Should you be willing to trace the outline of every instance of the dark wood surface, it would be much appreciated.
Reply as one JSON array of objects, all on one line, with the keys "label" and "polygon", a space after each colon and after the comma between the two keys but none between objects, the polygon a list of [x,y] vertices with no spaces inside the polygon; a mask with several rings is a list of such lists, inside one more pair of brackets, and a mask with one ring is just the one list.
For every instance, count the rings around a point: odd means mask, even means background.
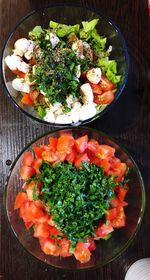
[{"label": "dark wood surface", "polygon": [[[128,267],[135,261],[141,258],[150,257],[150,189],[148,172],[150,167],[149,154],[150,133],[149,132],[149,113],[150,103],[149,94],[150,88],[148,84],[150,79],[150,69],[148,72],[149,48],[148,33],[150,34],[148,27],[148,1],[142,0],[80,0],[74,2],[86,7],[93,8],[111,18],[120,28],[123,33],[128,46],[130,57],[130,70],[128,82],[123,94],[113,109],[104,116],[88,126],[97,128],[111,135],[122,143],[136,161],[141,171],[145,184],[147,199],[147,204],[144,219],[141,228],[131,246],[121,256],[111,263],[102,268],[86,272],[75,273],[56,271],[48,268],[34,259],[27,253],[23,249],[16,240],[7,223],[2,207],[1,218],[1,249],[0,272],[0,279],[11,280],[27,280],[70,279],[74,280],[85,279],[123,280]],[[2,199],[6,177],[9,171],[8,160],[13,161],[18,154],[27,143],[51,129],[50,127],[45,126],[35,123],[18,111],[7,97],[3,85],[0,91],[0,197],[0,205],[2,206]],[[50,4],[59,3],[69,4],[71,1],[17,0],[0,0],[0,37],[2,46],[9,33],[19,20],[29,12],[37,8],[46,6]]]}]

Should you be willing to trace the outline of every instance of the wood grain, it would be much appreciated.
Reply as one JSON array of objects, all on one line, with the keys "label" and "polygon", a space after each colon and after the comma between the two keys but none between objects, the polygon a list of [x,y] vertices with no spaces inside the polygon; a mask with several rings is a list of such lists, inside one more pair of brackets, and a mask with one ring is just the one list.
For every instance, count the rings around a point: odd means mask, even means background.
[{"label": "wood grain", "polygon": [[[44,265],[38,262],[27,253],[23,249],[16,240],[7,223],[4,214],[3,206],[2,208],[1,223],[1,251],[0,274],[0,279],[7,280],[31,280],[35,279],[39,280],[43,279],[47,280],[70,279],[75,280],[84,279],[123,280],[128,267],[139,258],[150,257],[150,209],[148,205],[150,204],[150,192],[148,168],[150,167],[149,155],[150,145],[149,121],[150,119],[149,110],[150,106],[149,87],[150,73],[148,69],[149,49],[148,45],[149,41],[148,33],[150,33],[148,22],[148,1],[142,0],[128,0],[124,1],[114,0],[79,0],[74,3],[100,12],[111,18],[120,28],[123,33],[128,46],[130,57],[130,70],[128,82],[123,94],[113,109],[100,119],[99,119],[88,125],[99,129],[111,135],[120,141],[135,159],[142,173],[144,179],[147,197],[147,206],[143,222],[141,228],[134,241],[127,251],[114,261],[102,268],[87,272],[75,273],[65,273],[49,269]],[[15,107],[7,97],[3,86],[1,83],[0,98],[0,205],[2,206],[2,198],[4,190],[5,179],[9,171],[9,166],[6,165],[6,159],[13,161],[18,154],[27,143],[51,129],[50,127],[34,123],[19,111]],[[44,7],[54,3],[63,4],[69,4],[71,1],[51,0],[40,1],[34,0],[8,0],[6,1],[0,0],[0,31],[1,47],[2,47],[9,33],[19,20],[28,13],[34,9]]]}]

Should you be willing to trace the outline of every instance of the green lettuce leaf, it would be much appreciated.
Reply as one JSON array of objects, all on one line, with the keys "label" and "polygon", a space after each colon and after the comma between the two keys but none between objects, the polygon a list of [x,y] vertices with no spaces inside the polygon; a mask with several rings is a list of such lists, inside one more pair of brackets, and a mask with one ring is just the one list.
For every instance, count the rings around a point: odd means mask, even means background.
[{"label": "green lettuce leaf", "polygon": [[99,35],[97,32],[98,31],[94,28],[91,33],[91,36],[93,40],[92,41],[92,42],[94,46],[97,50],[104,50],[107,40],[107,38]]},{"label": "green lettuce leaf", "polygon": [[119,83],[121,79],[121,76],[119,75],[117,75],[117,62],[114,60],[109,60],[109,58],[107,57],[103,58],[99,58],[97,62],[97,66],[99,66],[106,75],[108,79],[109,79],[115,84]]},{"label": "green lettuce leaf", "polygon": [[79,34],[79,31],[80,25],[78,24],[72,26],[70,25],[62,24],[52,21],[50,21],[49,26],[51,28],[55,30],[58,37],[62,37],[67,36],[71,33],[73,32],[77,34],[78,32]]},{"label": "green lettuce leaf", "polygon": [[32,31],[29,32],[29,35],[30,39],[35,40],[41,39],[40,38],[41,36],[44,32],[41,26],[35,26]]},{"label": "green lettuce leaf", "polygon": [[82,22],[83,28],[85,32],[85,33],[89,33],[90,32],[94,29],[97,24],[99,20],[100,19],[92,19],[94,20],[87,22],[89,21],[84,21]]}]

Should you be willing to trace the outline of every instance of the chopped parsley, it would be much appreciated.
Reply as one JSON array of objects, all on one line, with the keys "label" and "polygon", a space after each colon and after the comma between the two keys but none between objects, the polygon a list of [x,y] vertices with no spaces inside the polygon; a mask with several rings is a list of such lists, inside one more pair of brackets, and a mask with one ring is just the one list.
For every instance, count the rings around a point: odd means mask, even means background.
[{"label": "chopped parsley", "polygon": [[[95,166],[92,162],[88,165],[84,161],[82,168],[78,169],[70,163],[66,162],[59,162],[53,167],[44,160],[40,168],[41,175],[38,175],[38,178],[42,183],[41,193],[39,198],[48,206],[50,215],[52,215],[54,221],[57,226],[67,237],[70,240],[73,248],[75,246],[77,241],[85,241],[88,236],[94,236],[94,231],[100,220],[110,207],[109,201],[114,197],[114,186],[118,183],[114,183],[114,176],[105,176],[102,168]],[[33,177],[35,182],[37,179]]]}]

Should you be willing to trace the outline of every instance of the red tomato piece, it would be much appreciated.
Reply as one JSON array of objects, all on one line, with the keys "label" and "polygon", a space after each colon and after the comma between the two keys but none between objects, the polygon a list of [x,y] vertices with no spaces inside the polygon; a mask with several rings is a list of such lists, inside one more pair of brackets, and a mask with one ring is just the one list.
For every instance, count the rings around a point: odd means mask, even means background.
[{"label": "red tomato piece", "polygon": [[110,168],[110,164],[108,159],[101,159],[100,161],[100,165],[103,169],[105,173],[109,173],[108,172]]},{"label": "red tomato piece", "polygon": [[31,179],[29,178],[35,174],[35,170],[31,167],[27,166],[22,166],[20,170],[21,179],[26,180]]},{"label": "red tomato piece", "polygon": [[113,231],[113,227],[112,227],[111,223],[107,223],[109,224],[103,224],[98,227],[96,231],[96,235],[101,238],[105,237],[106,236]]},{"label": "red tomato piece", "polygon": [[49,237],[50,233],[50,226],[46,223],[42,223],[40,224],[36,224],[34,232],[34,237],[38,237],[36,238],[43,237]]},{"label": "red tomato piece", "polygon": [[60,256],[64,257],[68,257],[72,255],[69,251],[70,249],[70,241],[66,239],[63,239],[59,241],[60,250],[59,254],[60,252]]},{"label": "red tomato piece", "polygon": [[29,168],[32,164],[34,160],[34,159],[33,155],[31,151],[28,151],[24,153],[22,163],[23,166],[29,166]]},{"label": "red tomato piece", "polygon": [[[28,198],[28,200],[33,201],[33,191],[35,186],[35,182],[34,181],[26,185],[26,191]],[[40,192],[39,189],[40,189],[40,185],[39,183],[36,189],[36,195],[38,196]]]},{"label": "red tomato piece", "polygon": [[29,96],[30,98],[33,102],[34,104],[34,102],[38,97],[40,93],[38,90],[33,90],[29,92]]},{"label": "red tomato piece", "polygon": [[55,240],[49,237],[45,238],[39,238],[40,243],[41,247],[42,250],[45,254],[50,255],[58,256],[60,251],[60,249],[58,245],[56,244]]},{"label": "red tomato piece", "polygon": [[103,144],[101,144],[100,146],[99,144],[97,151],[95,155],[101,159],[109,159],[114,156],[115,150],[115,149],[107,145]]},{"label": "red tomato piece", "polygon": [[23,204],[27,202],[28,200],[27,194],[24,192],[19,192],[16,197],[14,207],[14,209],[16,209],[20,208]]},{"label": "red tomato piece", "polygon": [[86,247],[88,246],[87,243],[79,242],[78,242],[75,248],[74,253],[75,258],[81,262],[81,263],[85,263],[89,261],[90,259],[91,253],[89,249]]},{"label": "red tomato piece", "polygon": [[121,181],[123,176],[124,176],[127,169],[127,165],[125,163],[117,162],[113,164],[111,164],[111,167],[109,173],[110,175],[117,176],[118,178],[117,182],[118,181]]},{"label": "red tomato piece", "polygon": [[126,184],[124,187],[120,186],[119,187],[118,197],[120,201],[124,201],[126,195],[128,191],[127,188]]},{"label": "red tomato piece", "polygon": [[92,251],[94,251],[96,248],[96,246],[93,238],[92,237],[88,237],[87,240],[87,242],[86,242],[89,250]]},{"label": "red tomato piece", "polygon": [[72,150],[73,144],[74,146],[74,137],[73,139],[72,135],[67,134],[60,136],[58,139],[57,146],[57,150],[59,154],[66,154],[66,155],[70,153]]},{"label": "red tomato piece", "polygon": [[50,162],[56,162],[58,160],[58,156],[55,152],[51,151],[44,151],[42,154],[43,161],[44,160]]},{"label": "red tomato piece", "polygon": [[117,208],[112,208],[110,209],[109,209],[106,215],[106,219],[110,221],[115,218],[116,218],[117,214]]},{"label": "red tomato piece", "polygon": [[31,99],[29,94],[25,94],[21,100],[21,103],[26,105],[33,106],[34,106],[34,103],[32,99]]},{"label": "red tomato piece", "polygon": [[47,221],[48,217],[46,213],[39,207],[38,208],[34,202],[28,202],[24,204],[23,205],[20,209],[20,217],[22,217],[24,221],[32,221],[34,223],[45,223]]},{"label": "red tomato piece", "polygon": [[117,210],[117,214],[116,219],[115,217],[112,221],[112,226],[115,228],[120,228],[125,226],[126,224],[126,218],[125,214],[124,209],[123,207],[118,207]]},{"label": "red tomato piece", "polygon": [[120,207],[121,205],[121,204],[120,200],[116,197],[114,197],[110,202],[110,204],[114,207]]},{"label": "red tomato piece", "polygon": [[42,154],[45,150],[46,149],[42,146],[38,147],[39,146],[34,146],[33,149],[35,154],[37,158],[42,158]]},{"label": "red tomato piece", "polygon": [[57,148],[57,144],[58,140],[57,138],[52,137],[50,138],[49,139],[49,147],[51,151],[56,152]]},{"label": "red tomato piece", "polygon": [[112,102],[114,99],[114,93],[110,90],[111,91],[107,91],[100,95],[101,94],[94,94],[94,102],[97,104],[107,104],[107,105],[111,103],[112,103]]},{"label": "red tomato piece", "polygon": [[44,99],[44,95],[40,93],[38,97],[38,101],[39,103],[43,103]]},{"label": "red tomato piece", "polygon": [[103,93],[102,88],[100,83],[98,84],[94,84],[90,83],[90,85],[92,89],[93,93],[100,95]]},{"label": "red tomato piece", "polygon": [[87,149],[93,153],[94,153],[94,155],[97,150],[99,145],[98,141],[94,140],[96,139],[92,139],[88,142],[87,147]]},{"label": "red tomato piece", "polygon": [[89,159],[86,153],[82,153],[84,154],[78,156],[75,160],[74,166],[75,164],[76,168],[79,168],[81,166],[82,162],[82,161],[89,162]]},{"label": "red tomato piece", "polygon": [[83,135],[85,136],[79,137],[79,138],[75,140],[75,147],[78,152],[81,153],[85,152],[86,149],[88,145],[88,135]]},{"label": "red tomato piece", "polygon": [[71,153],[66,156],[65,160],[70,161],[68,162],[74,163],[76,157],[76,153],[75,149],[72,149]]},{"label": "red tomato piece", "polygon": [[28,229],[28,230],[35,224],[33,222],[27,221],[25,223],[24,221],[26,229]]},{"label": "red tomato piece", "polygon": [[32,162],[32,166],[38,175],[40,173],[39,168],[40,167],[42,163],[42,159],[40,158],[35,158],[33,164]]},{"label": "red tomato piece", "polygon": [[102,75],[101,78],[100,84],[103,91],[106,92],[104,91],[109,91],[114,89],[114,83],[113,85],[112,81],[109,80],[106,76]]},{"label": "red tomato piece", "polygon": [[17,75],[21,78],[25,78],[25,73],[17,69],[12,71],[15,75]]}]

